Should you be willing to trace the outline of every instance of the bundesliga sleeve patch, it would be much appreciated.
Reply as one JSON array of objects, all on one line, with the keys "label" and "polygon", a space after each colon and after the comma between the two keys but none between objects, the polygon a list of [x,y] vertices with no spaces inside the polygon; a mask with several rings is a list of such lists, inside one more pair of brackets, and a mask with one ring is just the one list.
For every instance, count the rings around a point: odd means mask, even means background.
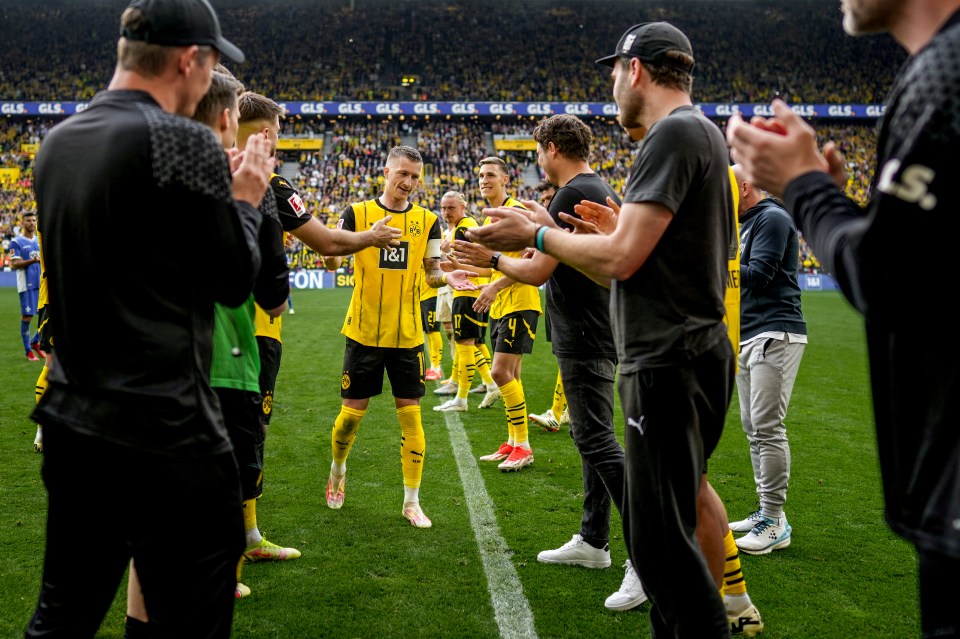
[{"label": "bundesliga sleeve patch", "polygon": [[287,201],[294,212],[298,217],[302,217],[308,213],[301,198],[297,192],[293,192],[287,199]]}]

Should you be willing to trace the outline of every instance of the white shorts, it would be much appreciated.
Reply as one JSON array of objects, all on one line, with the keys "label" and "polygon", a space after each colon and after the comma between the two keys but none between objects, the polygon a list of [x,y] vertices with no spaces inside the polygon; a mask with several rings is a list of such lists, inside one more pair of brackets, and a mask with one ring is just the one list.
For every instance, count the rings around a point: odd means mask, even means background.
[{"label": "white shorts", "polygon": [[447,323],[452,322],[452,289],[446,285],[438,289],[436,314],[438,321]]}]

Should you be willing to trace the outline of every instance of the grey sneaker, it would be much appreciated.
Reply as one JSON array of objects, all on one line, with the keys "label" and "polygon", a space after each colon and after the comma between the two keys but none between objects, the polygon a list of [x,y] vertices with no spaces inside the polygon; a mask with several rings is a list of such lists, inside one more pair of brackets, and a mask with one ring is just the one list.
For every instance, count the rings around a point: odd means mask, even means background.
[{"label": "grey sneaker", "polygon": [[628,559],[625,564],[625,574],[620,589],[608,597],[605,601],[605,607],[612,610],[619,611],[626,611],[634,609],[644,603],[648,598],[644,590],[637,574],[631,563]]},{"label": "grey sneaker", "polygon": [[729,522],[729,527],[732,532],[739,533],[749,533],[763,518],[759,509],[758,510],[751,512],[745,519],[734,522]]},{"label": "grey sneaker", "polygon": [[596,548],[583,540],[580,533],[573,535],[572,539],[557,549],[543,551],[538,554],[537,560],[543,563],[576,565],[591,568],[606,568],[611,565],[609,545],[602,549]]},{"label": "grey sneaker", "polygon": [[487,391],[483,399],[479,404],[479,408],[483,409],[492,407],[496,401],[502,399],[501,392],[497,386],[493,386],[493,388],[487,387]]},{"label": "grey sneaker", "polygon": [[763,517],[750,532],[736,540],[736,545],[741,552],[753,555],[761,555],[770,553],[774,550],[788,547],[791,542],[792,527],[788,524],[785,517],[773,518]]},{"label": "grey sneaker", "polygon": [[459,386],[451,382],[450,383],[444,384],[435,389],[434,392],[437,395],[456,395]]}]

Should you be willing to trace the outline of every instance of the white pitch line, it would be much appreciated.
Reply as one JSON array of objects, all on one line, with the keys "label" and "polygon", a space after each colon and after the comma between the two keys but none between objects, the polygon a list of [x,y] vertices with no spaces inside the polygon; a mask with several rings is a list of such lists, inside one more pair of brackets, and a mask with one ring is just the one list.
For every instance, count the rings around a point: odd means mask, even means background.
[{"label": "white pitch line", "polygon": [[511,560],[513,553],[501,536],[494,512],[493,504],[487,492],[469,441],[458,413],[447,411],[444,415],[454,457],[456,461],[471,521],[487,580],[488,587],[501,639],[536,639],[537,635],[532,614],[517,572]]}]

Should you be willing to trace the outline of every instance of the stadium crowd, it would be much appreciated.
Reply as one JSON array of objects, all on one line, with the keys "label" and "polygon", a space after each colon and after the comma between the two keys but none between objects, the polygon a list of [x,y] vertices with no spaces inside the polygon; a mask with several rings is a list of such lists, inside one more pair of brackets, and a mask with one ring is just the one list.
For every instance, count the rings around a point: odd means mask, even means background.
[{"label": "stadium crowd", "polygon": [[[631,15],[643,20],[666,20],[682,28],[696,44],[695,100],[709,102],[767,102],[777,94],[788,101],[877,103],[885,94],[904,53],[888,38],[860,39],[840,38],[835,2],[797,0],[787,13],[775,4],[747,7],[735,0],[704,2],[674,0],[661,6],[621,0],[563,0],[517,4],[508,0],[428,0],[411,5],[374,0],[328,3],[322,9],[307,0],[279,0],[257,4],[239,0],[216,2],[225,31],[238,34],[237,45],[262,53],[235,70],[240,80],[250,89],[282,101],[409,99],[468,101],[611,101],[606,74],[581,62],[605,54],[604,46],[619,35],[619,22],[597,17]],[[13,0],[0,5],[0,27],[5,37],[0,53],[0,100],[87,100],[107,83],[113,70],[114,52],[108,34],[115,32],[115,3],[98,1],[32,4],[25,0]],[[776,44],[777,55],[757,55],[757,43]],[[58,38],[37,38],[37,24]],[[829,56],[810,57],[810,51],[831,51]],[[372,6],[381,20],[368,20]],[[415,80],[404,87],[404,76]],[[716,34],[743,34],[732,38]]]},{"label": "stadium crowd", "polygon": [[[623,15],[628,0],[598,0],[588,3],[567,0],[518,6],[505,0],[421,2],[413,7],[373,0],[357,0],[323,8],[301,0],[282,0],[260,5],[234,0],[217,3],[225,30],[239,34],[238,45],[269,53],[253,57],[235,70],[247,87],[278,100],[411,100],[610,101],[607,75],[581,63],[598,45],[616,38],[616,22],[596,20],[595,15]],[[683,28],[699,46],[694,95],[701,102],[765,102],[778,95],[789,101],[875,103],[881,100],[891,82],[888,70],[901,64],[903,52],[886,38],[838,38],[835,3],[811,0],[793,3],[789,17],[772,6],[758,8],[749,21],[749,38],[717,38],[713,34],[743,31],[742,3],[726,0],[708,3],[679,1],[639,8],[647,19],[667,20]],[[424,184],[416,203],[437,211],[440,193],[454,188],[466,194],[469,213],[478,216],[482,202],[474,172],[480,158],[495,152],[506,161],[514,192],[521,198],[534,198],[539,172],[532,150],[496,150],[494,136],[530,138],[536,120],[422,119],[316,119],[297,117],[285,121],[283,136],[324,137],[325,147],[285,158],[298,160],[294,180],[310,213],[329,226],[335,226],[344,203],[376,193],[382,185],[382,154],[401,142],[417,147],[424,157]],[[105,34],[115,30],[115,6],[109,2],[61,3],[30,6],[18,0],[0,5],[0,27],[8,40],[0,52],[0,100],[88,100],[107,83],[113,69],[114,52]],[[32,155],[22,145],[38,143],[57,119],[7,119],[0,123],[0,168],[20,169],[16,179],[6,179],[0,191],[0,232],[5,244],[15,234],[20,212],[36,209],[32,194]],[[821,140],[835,139],[848,160],[848,192],[861,202],[866,202],[875,136],[872,123],[816,124]],[[625,185],[635,147],[612,120],[591,121],[596,140],[589,163],[620,193]],[[288,247],[294,266],[315,267],[318,257],[294,240]],[[780,56],[752,55],[755,42],[776,42]],[[63,35],[54,40],[36,38],[32,25],[39,22]],[[795,65],[809,50],[831,50],[814,65]],[[817,272],[820,265],[804,246],[800,260],[805,270]],[[511,60],[536,60],[534,64],[505,64],[503,56],[477,52],[509,50]],[[319,35],[307,45],[287,32],[295,24],[299,32]],[[364,20],[372,5],[384,20]],[[416,79],[403,87],[402,76]]]},{"label": "stadium crowd", "polygon": [[[483,202],[474,173],[479,159],[495,151],[489,145],[496,134],[530,140],[536,121],[486,123],[473,119],[448,120],[342,119],[305,124],[292,118],[284,124],[284,135],[323,135],[326,144],[321,151],[305,151],[291,157],[297,169],[293,181],[308,211],[328,227],[335,227],[345,204],[359,197],[373,197],[382,187],[383,152],[396,144],[409,143],[419,149],[424,158],[424,186],[413,200],[427,208],[438,211],[440,194],[452,189],[462,191],[467,199],[469,214],[479,217]],[[19,168],[19,179],[0,188],[0,234],[5,244],[16,235],[20,212],[37,210],[32,191],[32,154],[22,151],[22,145],[38,143],[54,121],[9,119],[0,123],[0,168]],[[816,124],[821,143],[835,139],[846,158],[849,177],[847,191],[861,203],[866,201],[875,151],[875,136],[873,124],[820,124]],[[589,122],[596,139],[589,164],[619,192],[624,186],[637,149],[614,121],[596,120]],[[534,188],[541,177],[533,151],[498,151],[507,163],[513,189],[520,198],[536,199]],[[292,267],[318,268],[319,256],[291,237],[287,247]],[[819,262],[802,243],[800,260],[804,272],[820,272]]]}]

